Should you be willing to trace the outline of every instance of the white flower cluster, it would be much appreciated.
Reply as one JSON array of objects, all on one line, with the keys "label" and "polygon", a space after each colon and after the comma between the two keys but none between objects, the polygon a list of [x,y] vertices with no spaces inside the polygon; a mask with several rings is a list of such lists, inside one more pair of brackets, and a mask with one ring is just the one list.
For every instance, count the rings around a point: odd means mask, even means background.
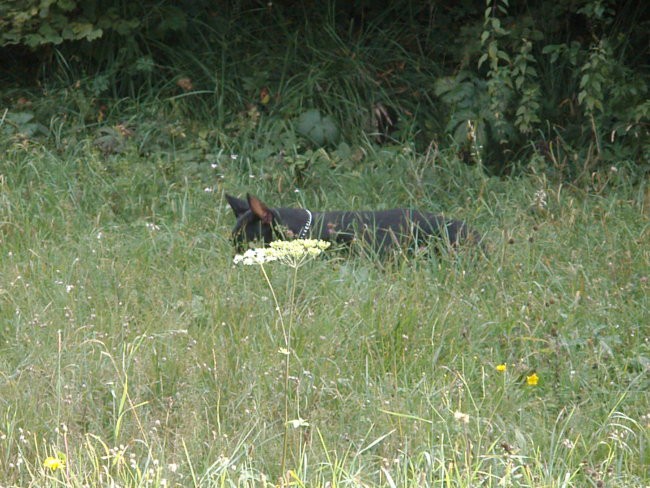
[{"label": "white flower cluster", "polygon": [[541,209],[545,209],[547,206],[547,194],[544,189],[539,189],[541,190],[536,191],[534,198],[534,205]]},{"label": "white flower cluster", "polygon": [[275,261],[279,261],[285,264],[295,265],[304,259],[317,256],[330,246],[329,242],[313,239],[299,239],[290,241],[275,241],[271,243],[269,248],[248,249],[243,255],[236,255],[233,260],[233,264],[253,265],[257,265]]},{"label": "white flower cluster", "polygon": [[266,252],[270,249],[264,248],[259,248],[257,249],[250,249],[246,251],[243,255],[239,254],[235,255],[233,262],[234,265],[241,264],[248,265],[263,264],[267,262],[274,261],[278,258],[272,256]]}]

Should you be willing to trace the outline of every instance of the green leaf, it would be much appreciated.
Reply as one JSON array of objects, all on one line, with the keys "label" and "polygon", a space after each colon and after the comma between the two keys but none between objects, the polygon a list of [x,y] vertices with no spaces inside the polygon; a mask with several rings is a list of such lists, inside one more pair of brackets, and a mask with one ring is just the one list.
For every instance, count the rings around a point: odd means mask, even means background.
[{"label": "green leaf", "polygon": [[44,43],[45,43],[45,38],[42,36],[38,34],[31,34],[24,36],[24,42],[27,46],[31,47],[35,47],[39,46]]},{"label": "green leaf", "polygon": [[517,89],[521,89],[525,81],[525,77],[523,76],[519,76],[515,78],[515,86]]},{"label": "green leaf", "polygon": [[339,130],[333,118],[329,116],[322,116],[319,110],[315,109],[311,109],[302,113],[297,120],[297,132],[319,146],[337,142],[339,138]]},{"label": "green leaf", "polygon": [[497,50],[498,52],[497,43],[493,41],[489,44],[488,49],[488,54],[489,58],[493,60],[498,58],[497,57]]},{"label": "green leaf", "polygon": [[51,25],[46,23],[39,26],[38,32],[42,37],[40,44],[51,43],[56,44],[60,44],[63,40],[59,33],[55,31]]},{"label": "green leaf", "polygon": [[101,37],[103,32],[101,29],[97,29],[92,23],[88,22],[72,22],[68,25],[72,30],[74,34],[74,39],[85,39],[91,41],[97,39]]},{"label": "green leaf", "polygon": [[350,146],[346,143],[345,142],[341,142],[337,147],[334,153],[338,157],[343,160],[347,160],[351,158],[352,156],[352,150]]},{"label": "green leaf", "polygon": [[509,63],[511,62],[509,55],[504,51],[502,50],[498,50],[497,53],[498,58],[499,58]]},{"label": "green leaf", "polygon": [[451,76],[443,77],[437,79],[434,84],[434,91],[437,96],[442,96],[454,89],[458,84],[455,77]]},{"label": "green leaf", "polygon": [[584,91],[580,91],[578,95],[578,103],[581,104],[582,104],[584,100],[587,95],[587,92],[583,90]]},{"label": "green leaf", "polygon": [[25,124],[29,122],[34,118],[34,114],[30,112],[11,112],[7,114],[6,119],[12,122],[16,125],[20,125]]},{"label": "green leaf", "polygon": [[[73,10],[77,7],[77,2],[73,0],[59,0],[56,2],[56,6],[63,11],[69,12]],[[50,2],[53,3],[55,2]]]},{"label": "green leaf", "polygon": [[135,71],[140,72],[149,73],[153,71],[154,67],[154,62],[151,56],[142,56],[136,60],[135,65]]},{"label": "green leaf", "polygon": [[109,85],[109,77],[106,75],[97,75],[93,80],[91,86],[92,91],[95,96],[99,95],[108,89]]}]

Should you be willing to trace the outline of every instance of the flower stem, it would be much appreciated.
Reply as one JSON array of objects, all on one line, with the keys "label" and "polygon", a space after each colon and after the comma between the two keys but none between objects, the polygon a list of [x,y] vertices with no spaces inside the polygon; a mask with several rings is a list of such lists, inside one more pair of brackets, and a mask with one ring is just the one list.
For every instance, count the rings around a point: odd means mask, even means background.
[{"label": "flower stem", "polygon": [[289,327],[287,328],[285,324],[283,314],[278,301],[275,291],[263,264],[260,267],[265,280],[271,292],[275,308],[278,314],[283,335],[285,352],[284,353],[285,357],[284,366],[284,424],[282,456],[280,465],[281,469],[280,473],[283,478],[286,470],[286,463],[288,447],[289,411],[289,387],[291,343],[290,338],[291,328],[293,323],[294,301],[297,276],[297,267],[294,268],[294,273],[290,298],[289,311],[290,309]]}]

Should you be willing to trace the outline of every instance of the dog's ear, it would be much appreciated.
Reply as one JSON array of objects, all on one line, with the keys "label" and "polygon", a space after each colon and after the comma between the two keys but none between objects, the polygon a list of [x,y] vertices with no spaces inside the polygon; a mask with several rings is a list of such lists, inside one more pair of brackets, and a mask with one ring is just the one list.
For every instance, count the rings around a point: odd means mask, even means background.
[{"label": "dog's ear", "polygon": [[260,200],[253,195],[247,194],[248,204],[253,214],[257,216],[264,224],[270,224],[273,219],[273,214],[271,210]]},{"label": "dog's ear", "polygon": [[248,211],[250,208],[247,201],[225,194],[226,198],[235,215],[237,218],[241,215]]}]

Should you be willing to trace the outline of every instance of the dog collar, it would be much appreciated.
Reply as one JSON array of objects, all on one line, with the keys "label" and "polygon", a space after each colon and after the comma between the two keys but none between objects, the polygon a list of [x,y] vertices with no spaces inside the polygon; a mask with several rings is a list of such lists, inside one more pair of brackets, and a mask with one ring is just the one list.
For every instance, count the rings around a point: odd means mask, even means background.
[{"label": "dog collar", "polygon": [[308,216],[308,217],[306,222],[301,229],[298,234],[298,238],[300,239],[304,239],[308,235],[312,222],[312,212],[307,209],[303,209],[307,212]]}]

